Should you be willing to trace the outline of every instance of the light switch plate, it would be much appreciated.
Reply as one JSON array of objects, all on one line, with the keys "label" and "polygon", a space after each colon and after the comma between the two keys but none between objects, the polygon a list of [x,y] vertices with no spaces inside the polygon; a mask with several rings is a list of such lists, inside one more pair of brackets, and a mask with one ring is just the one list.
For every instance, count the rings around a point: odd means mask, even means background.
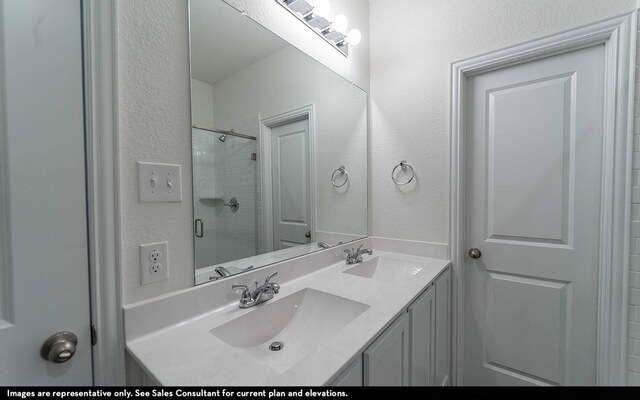
[{"label": "light switch plate", "polygon": [[141,284],[145,285],[149,283],[168,279],[169,275],[168,252],[168,241],[140,245],[140,272]]},{"label": "light switch plate", "polygon": [[182,202],[181,179],[181,165],[142,162],[138,162],[138,186],[139,202]]}]

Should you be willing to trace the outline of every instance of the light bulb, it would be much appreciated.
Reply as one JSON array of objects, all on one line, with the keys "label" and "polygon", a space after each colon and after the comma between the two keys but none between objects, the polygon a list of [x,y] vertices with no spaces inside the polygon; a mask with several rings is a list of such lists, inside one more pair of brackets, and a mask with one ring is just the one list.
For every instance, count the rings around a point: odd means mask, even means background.
[{"label": "light bulb", "polygon": [[314,15],[315,14],[319,16],[325,17],[329,14],[331,7],[329,0],[316,0],[312,3]]},{"label": "light bulb", "polygon": [[346,32],[346,29],[348,25],[348,20],[346,16],[342,14],[340,14],[336,16],[332,22],[332,28],[337,31],[342,33]]},{"label": "light bulb", "polygon": [[360,43],[362,36],[360,31],[356,29],[352,29],[347,35],[346,40],[344,41],[350,45],[354,45],[354,46]]}]

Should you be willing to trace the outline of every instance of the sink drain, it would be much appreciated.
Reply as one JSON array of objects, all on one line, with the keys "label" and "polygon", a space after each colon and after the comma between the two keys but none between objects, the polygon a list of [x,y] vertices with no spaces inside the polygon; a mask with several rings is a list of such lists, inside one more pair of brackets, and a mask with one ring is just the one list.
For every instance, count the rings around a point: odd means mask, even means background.
[{"label": "sink drain", "polygon": [[276,341],[269,345],[269,349],[272,351],[281,351],[284,346],[284,344],[282,342]]}]

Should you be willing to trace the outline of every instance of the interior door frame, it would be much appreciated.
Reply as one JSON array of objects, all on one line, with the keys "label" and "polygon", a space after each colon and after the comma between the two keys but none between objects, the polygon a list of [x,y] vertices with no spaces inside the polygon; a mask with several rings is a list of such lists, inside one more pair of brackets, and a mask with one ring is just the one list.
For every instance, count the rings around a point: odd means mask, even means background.
[{"label": "interior door frame", "polygon": [[[124,335],[122,327],[122,310],[120,296],[120,259],[119,214],[117,122],[117,107],[116,2],[96,0],[80,0],[82,27],[85,140],[87,207],[88,225],[87,234],[89,254],[89,285],[91,306],[91,323],[98,340],[92,347],[93,384],[99,386],[122,386],[125,382],[124,355]],[[5,240],[0,239],[0,248]],[[0,258],[7,257],[4,251]],[[0,269],[3,263],[0,259]]]},{"label": "interior door frame", "polygon": [[125,385],[124,336],[121,291],[121,250],[118,131],[117,54],[117,1],[81,0],[82,13],[83,59],[85,118],[88,232],[91,308],[91,324],[97,340],[92,347],[93,369],[93,384],[97,386],[121,386]]},{"label": "interior door frame", "polygon": [[625,385],[630,223],[632,148],[637,22],[638,10],[622,15],[475,57],[451,63],[451,106],[450,257],[453,263],[454,281],[453,287],[452,372],[453,384],[462,386],[464,359],[464,252],[465,214],[466,110],[467,79],[475,75],[550,56],[601,44],[605,44],[605,100],[603,166],[601,204],[600,244],[597,343],[597,385]]},{"label": "interior door frame", "polygon": [[306,119],[308,121],[309,149],[309,173],[310,195],[309,202],[311,214],[310,217],[311,229],[311,242],[315,241],[316,212],[315,205],[315,116],[314,105],[310,104],[272,116],[264,118],[259,117],[259,136],[261,176],[263,185],[260,195],[262,204],[262,218],[263,252],[268,252],[273,251],[273,190],[271,156],[271,132],[272,128]]}]

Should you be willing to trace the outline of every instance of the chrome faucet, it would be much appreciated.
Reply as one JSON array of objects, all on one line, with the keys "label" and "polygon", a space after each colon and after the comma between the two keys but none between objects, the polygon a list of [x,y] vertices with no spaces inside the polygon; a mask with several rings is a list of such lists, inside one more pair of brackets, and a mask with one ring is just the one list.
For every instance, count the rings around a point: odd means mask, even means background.
[{"label": "chrome faucet", "polygon": [[351,250],[347,249],[343,251],[348,254],[347,255],[346,262],[348,265],[359,263],[363,262],[362,255],[366,253],[367,254],[372,255],[373,251],[374,250],[368,249],[362,249],[363,245],[360,245],[357,250],[352,248]]},{"label": "chrome faucet", "polygon": [[335,245],[330,245],[324,242],[319,242],[318,241],[317,246],[323,249],[325,249],[341,245],[343,244],[342,240]]},{"label": "chrome faucet", "polygon": [[240,291],[241,297],[239,304],[239,308],[249,308],[269,300],[273,298],[279,291],[281,286],[277,283],[272,283],[268,281],[278,273],[275,272],[267,277],[264,284],[259,287],[256,281],[256,288],[253,292],[245,285],[233,285],[231,288],[237,292]]},{"label": "chrome faucet", "polygon": [[220,266],[215,268],[215,272],[222,277],[226,277],[232,275],[230,271],[228,271],[228,269],[222,266]]}]

